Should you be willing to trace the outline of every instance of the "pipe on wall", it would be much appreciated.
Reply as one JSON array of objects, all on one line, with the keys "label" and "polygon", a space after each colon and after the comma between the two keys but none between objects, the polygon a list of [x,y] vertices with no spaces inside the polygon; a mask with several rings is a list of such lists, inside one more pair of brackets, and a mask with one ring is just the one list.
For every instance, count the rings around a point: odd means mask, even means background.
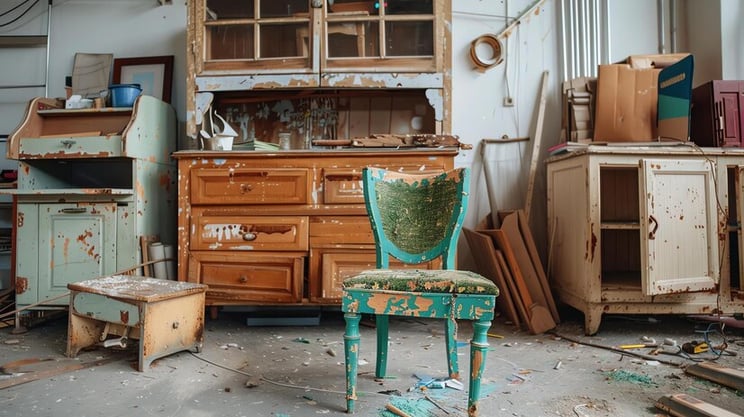
[{"label": "pipe on wall", "polygon": [[662,54],[666,53],[666,35],[665,12],[665,0],[657,0],[657,6],[658,28],[658,43],[659,41],[658,49],[658,53]]},{"label": "pipe on wall", "polygon": [[670,0],[670,6],[669,4],[670,14],[670,52],[674,53],[678,52],[677,45],[677,0]]}]

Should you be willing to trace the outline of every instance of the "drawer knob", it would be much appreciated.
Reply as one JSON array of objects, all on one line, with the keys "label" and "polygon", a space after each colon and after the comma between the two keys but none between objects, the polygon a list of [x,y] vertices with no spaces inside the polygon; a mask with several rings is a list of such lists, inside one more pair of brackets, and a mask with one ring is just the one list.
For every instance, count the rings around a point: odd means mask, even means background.
[{"label": "drawer knob", "polygon": [[73,140],[65,139],[66,140],[61,140],[60,142],[66,150],[67,149],[71,149],[72,147],[76,142],[77,141]]},{"label": "drawer knob", "polygon": [[253,189],[252,185],[248,184],[242,184],[241,187],[241,191],[244,193],[252,191]]},{"label": "drawer knob", "polygon": [[258,234],[250,232],[247,232],[243,234],[243,240],[248,241],[252,241],[256,239]]},{"label": "drawer knob", "polygon": [[246,283],[248,282],[248,278],[245,276],[240,276],[239,281],[241,283]]}]

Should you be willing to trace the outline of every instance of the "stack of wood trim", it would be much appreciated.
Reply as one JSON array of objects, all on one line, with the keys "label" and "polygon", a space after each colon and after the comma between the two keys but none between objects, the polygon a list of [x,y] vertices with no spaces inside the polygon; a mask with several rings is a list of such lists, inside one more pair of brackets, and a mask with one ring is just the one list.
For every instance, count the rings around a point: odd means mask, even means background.
[{"label": "stack of wood trim", "polygon": [[500,289],[500,294],[496,301],[498,309],[519,328],[525,328],[535,335],[554,328],[560,321],[556,306],[524,211],[517,211],[499,213],[501,220],[501,227],[497,229],[481,228],[474,230],[464,228],[464,233],[469,244],[479,273],[495,282]]}]

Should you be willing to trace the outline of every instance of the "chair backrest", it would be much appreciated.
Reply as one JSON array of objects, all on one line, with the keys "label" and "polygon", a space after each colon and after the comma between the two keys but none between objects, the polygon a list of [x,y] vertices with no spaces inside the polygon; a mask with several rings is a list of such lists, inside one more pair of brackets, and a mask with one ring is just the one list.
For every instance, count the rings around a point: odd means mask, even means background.
[{"label": "chair backrest", "polygon": [[377,168],[364,168],[363,173],[363,182],[366,207],[375,237],[377,261],[377,268],[388,269],[390,255],[406,264],[415,264],[429,261],[441,256],[444,269],[453,269],[455,265],[455,257],[457,242],[466,212],[469,192],[469,168],[460,168],[437,174],[408,174]]}]

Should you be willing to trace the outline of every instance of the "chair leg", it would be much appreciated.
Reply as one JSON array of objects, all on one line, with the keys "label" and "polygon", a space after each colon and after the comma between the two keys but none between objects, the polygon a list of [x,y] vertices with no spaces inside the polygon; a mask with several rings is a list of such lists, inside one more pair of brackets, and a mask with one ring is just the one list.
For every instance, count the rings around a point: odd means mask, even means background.
[{"label": "chair leg", "polygon": [[376,316],[377,344],[377,352],[375,376],[378,378],[384,378],[386,375],[386,370],[388,354],[389,323],[389,316],[380,314]]},{"label": "chair leg", "polygon": [[345,313],[344,317],[346,325],[344,339],[345,354],[346,374],[346,387],[347,413],[354,413],[354,403],[357,398],[356,391],[359,347],[360,341],[359,324],[361,316],[355,313]]},{"label": "chair leg", "polygon": [[456,339],[457,335],[457,324],[454,318],[448,318],[445,323],[445,331],[448,369],[449,373],[449,378],[459,380],[459,369],[457,357],[457,343]]},{"label": "chair leg", "polygon": [[471,341],[470,368],[471,371],[468,395],[468,417],[474,417],[478,415],[478,403],[480,395],[481,383],[481,378],[484,372],[488,347],[487,332],[491,325],[490,320],[478,320],[473,323],[473,337]]}]

